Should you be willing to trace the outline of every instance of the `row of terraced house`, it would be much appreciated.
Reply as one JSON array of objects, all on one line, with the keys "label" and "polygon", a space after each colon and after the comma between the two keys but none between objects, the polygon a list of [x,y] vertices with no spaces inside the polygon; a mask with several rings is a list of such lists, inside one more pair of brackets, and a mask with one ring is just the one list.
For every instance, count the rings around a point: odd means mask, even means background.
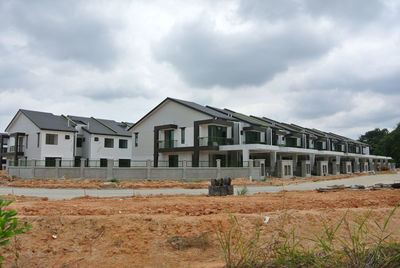
[{"label": "row of terraced house", "polygon": [[62,167],[106,167],[111,165],[117,168],[151,167],[190,168],[209,167],[228,168],[259,167],[261,171],[261,176],[272,176],[285,177],[356,173],[388,168],[393,164],[389,163],[391,157],[371,155],[367,144],[333,133],[280,122],[264,117],[250,116],[226,109],[200,105],[196,103],[172,98],[167,98],[158,105],[136,123],[119,122],[91,117],[84,117],[68,115],[56,115],[49,113],[24,110],[19,110],[7,127],[6,133],[0,134],[2,168],[27,166]]}]

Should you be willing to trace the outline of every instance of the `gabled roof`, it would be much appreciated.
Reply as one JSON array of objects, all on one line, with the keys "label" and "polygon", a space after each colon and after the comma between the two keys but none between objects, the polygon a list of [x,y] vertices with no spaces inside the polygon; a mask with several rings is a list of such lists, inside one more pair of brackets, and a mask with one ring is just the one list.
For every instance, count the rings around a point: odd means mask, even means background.
[{"label": "gabled roof", "polygon": [[35,111],[20,109],[7,127],[6,130],[8,129],[18,114],[19,113],[21,113],[25,115],[28,119],[32,121],[32,123],[42,130],[64,131],[69,132],[76,132],[75,128],[73,126],[69,125],[68,121],[63,118],[62,116],[58,116],[51,113]]},{"label": "gabled roof", "polygon": [[85,124],[82,128],[89,133],[94,134],[104,135],[117,136],[121,136],[132,137],[131,133],[126,130],[127,125],[121,122],[117,122],[113,120],[101,119],[97,119],[93,117],[85,117],[68,115],[67,117],[71,120],[77,124]]},{"label": "gabled roof", "polygon": [[230,117],[225,114],[202,105],[192,102],[178,99],[169,97],[165,99],[139,120],[132,126],[127,130],[131,130],[134,126],[139,124],[140,123],[151,114],[161,106],[168,101],[171,101],[180,104],[184,106],[202,113],[212,117],[214,118],[233,121],[237,121],[231,117]]}]

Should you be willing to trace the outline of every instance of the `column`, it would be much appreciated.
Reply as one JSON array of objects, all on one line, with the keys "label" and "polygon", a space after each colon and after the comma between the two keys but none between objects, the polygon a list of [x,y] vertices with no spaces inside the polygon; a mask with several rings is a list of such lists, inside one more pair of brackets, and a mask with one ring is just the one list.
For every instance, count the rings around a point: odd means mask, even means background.
[{"label": "column", "polygon": [[217,179],[221,178],[221,159],[216,159],[217,173],[216,177]]},{"label": "column", "polygon": [[107,159],[107,179],[111,179],[113,178],[113,174],[114,160],[112,159]]},{"label": "column", "polygon": [[276,159],[277,153],[275,152],[270,152],[270,163],[271,171],[271,175],[274,174],[275,170],[276,163]]},{"label": "column", "polygon": [[56,159],[55,162],[55,172],[56,170],[55,174],[55,178],[59,178],[59,169],[61,160],[60,159]]},{"label": "column", "polygon": [[84,171],[86,160],[87,159],[81,158],[80,161],[80,178],[84,178]]}]

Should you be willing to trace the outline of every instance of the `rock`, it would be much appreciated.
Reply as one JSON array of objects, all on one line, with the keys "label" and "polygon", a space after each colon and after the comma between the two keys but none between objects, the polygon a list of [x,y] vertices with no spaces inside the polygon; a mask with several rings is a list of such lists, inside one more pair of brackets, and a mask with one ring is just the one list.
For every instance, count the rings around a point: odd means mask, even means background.
[{"label": "rock", "polygon": [[118,184],[114,182],[103,182],[100,184],[100,188],[117,188],[118,186]]}]

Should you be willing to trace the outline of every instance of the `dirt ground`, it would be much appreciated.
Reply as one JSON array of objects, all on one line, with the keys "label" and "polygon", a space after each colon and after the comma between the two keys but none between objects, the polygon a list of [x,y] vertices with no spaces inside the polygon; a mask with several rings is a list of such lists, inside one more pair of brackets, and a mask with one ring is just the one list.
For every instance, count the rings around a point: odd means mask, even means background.
[{"label": "dirt ground", "polygon": [[[20,236],[8,246],[1,249],[6,259],[3,267],[224,267],[223,257],[218,244],[215,233],[218,228],[227,229],[230,225],[229,212],[238,217],[243,231],[249,236],[257,224],[261,224],[261,242],[266,243],[274,239],[282,239],[294,226],[297,235],[311,237],[313,232],[322,233],[321,216],[331,223],[337,222],[349,208],[350,215],[367,213],[372,210],[371,218],[381,223],[400,199],[400,190],[380,190],[378,191],[343,191],[324,193],[313,191],[265,193],[248,196],[213,197],[199,196],[166,196],[107,198],[91,198],[87,197],[70,200],[50,201],[45,198],[20,197],[10,206],[18,210],[20,222],[26,221],[35,227],[26,234]],[[394,214],[388,229],[393,232],[393,239],[400,239],[400,210]],[[263,220],[265,216],[271,217],[266,225]],[[15,260],[16,252],[20,256]],[[8,199],[13,197],[4,196]]]},{"label": "dirt ground", "polygon": [[[46,188],[50,189],[61,188],[78,188],[82,189],[101,188],[108,187],[126,189],[148,189],[171,188],[196,189],[206,189],[210,184],[209,180],[194,181],[172,180],[121,180],[114,184],[105,186],[101,185],[107,180],[95,179],[71,179],[67,178],[63,179],[24,179],[16,178],[10,179],[10,177],[5,175],[0,175],[0,187],[14,187],[37,188]],[[232,183],[235,186],[268,186],[278,186],[308,182],[332,180],[357,177],[361,176],[370,175],[365,173],[347,175],[344,174],[333,176],[303,178],[295,177],[290,179],[268,178],[264,181],[250,181],[249,179],[245,178],[234,179]]]}]

